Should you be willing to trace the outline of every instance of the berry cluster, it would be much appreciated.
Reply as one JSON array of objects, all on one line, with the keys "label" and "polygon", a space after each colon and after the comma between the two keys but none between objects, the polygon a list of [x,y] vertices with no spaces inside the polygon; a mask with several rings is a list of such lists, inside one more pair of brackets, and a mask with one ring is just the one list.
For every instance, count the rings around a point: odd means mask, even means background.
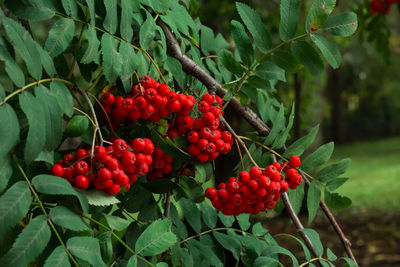
[{"label": "berry cluster", "polygon": [[197,106],[201,116],[195,119],[189,116],[180,116],[175,119],[175,127],[170,127],[167,135],[173,138],[180,136],[185,136],[190,145],[188,147],[188,153],[196,157],[197,160],[204,162],[214,160],[221,154],[227,154],[231,149],[233,142],[231,134],[227,131],[223,131],[224,127],[220,123],[219,119],[223,102],[221,98],[217,96],[214,97],[208,93],[205,93],[202,97]]},{"label": "berry cluster", "polygon": [[[279,163],[274,163],[270,165],[263,171],[258,167],[254,166],[249,171],[244,171],[240,172],[238,177],[230,177],[226,183],[220,183],[216,189],[211,187],[205,191],[205,196],[211,200],[213,206],[218,210],[222,211],[223,214],[236,216],[243,213],[257,214],[268,209],[273,210],[282,193],[286,192],[289,188],[293,189],[302,183],[302,177],[296,170],[300,165],[300,158],[294,155],[290,160],[282,165]],[[285,172],[285,176],[280,175],[282,171]]]},{"label": "berry cluster", "polygon": [[154,145],[150,139],[145,139],[137,138],[127,144],[123,139],[116,139],[109,147],[99,146],[94,146],[93,157],[91,159],[91,150],[78,149],[75,155],[69,154],[65,155],[58,163],[52,166],[51,173],[56,176],[62,177],[69,181],[71,184],[77,188],[85,190],[92,186],[99,190],[103,190],[110,194],[118,194],[123,187],[127,192],[131,185],[136,181],[138,176],[144,175],[148,173],[150,164],[152,166]]},{"label": "berry cluster", "polygon": [[158,179],[163,177],[167,174],[172,171],[173,167],[172,164],[174,160],[173,158],[165,154],[160,148],[156,147],[154,150],[153,157],[153,162],[150,166],[149,168],[149,172],[147,175],[147,180],[153,180]]},{"label": "berry cluster", "polygon": [[192,95],[178,94],[170,89],[167,84],[159,84],[152,78],[148,76],[143,76],[140,80],[138,84],[134,85],[132,89],[132,94],[125,97],[119,96],[115,96],[111,93],[106,93],[101,96],[101,102],[111,121],[113,128],[116,129],[123,123],[127,122],[133,123],[141,118],[147,120],[149,119],[154,122],[158,122],[160,119],[164,118],[173,113],[177,113],[179,115],[188,115],[195,104],[195,100]]},{"label": "berry cluster", "polygon": [[372,0],[370,4],[370,14],[372,15],[376,13],[383,14],[390,14],[392,4],[400,3],[400,0]]}]

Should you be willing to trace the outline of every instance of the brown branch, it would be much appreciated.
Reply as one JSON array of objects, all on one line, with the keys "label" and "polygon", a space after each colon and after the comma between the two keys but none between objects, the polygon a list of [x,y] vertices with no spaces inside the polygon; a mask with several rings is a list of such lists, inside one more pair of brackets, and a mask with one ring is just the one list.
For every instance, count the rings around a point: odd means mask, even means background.
[{"label": "brown branch", "polygon": [[167,218],[169,218],[170,212],[170,207],[171,195],[171,191],[168,191],[166,195],[166,197],[164,209],[164,216]]},{"label": "brown branch", "polygon": [[[329,221],[340,239],[345,250],[349,257],[353,260],[356,265],[357,266],[359,265],[358,264],[351,249],[351,242],[347,239],[340,226],[333,215],[329,208],[327,206],[325,202],[321,199],[320,202],[320,206]],[[302,175],[305,182],[306,182],[307,186],[309,186],[310,182],[310,180],[303,175]]]},{"label": "brown branch", "polygon": [[[206,86],[210,90],[215,90],[220,97],[222,97],[228,92],[216,80],[187,56],[182,53],[180,46],[175,37],[167,25],[159,18],[156,23],[160,26],[164,33],[166,38],[167,50],[170,55],[178,60],[181,64],[184,72],[196,78]],[[230,104],[230,106],[238,115],[242,117],[257,131],[260,136],[267,136],[270,131],[269,127],[262,121],[256,113],[247,107],[242,106],[236,98],[233,98]],[[350,243],[345,236],[343,232],[323,200],[321,200],[320,205],[322,209],[329,221],[333,226],[350,258],[356,263],[356,261],[350,247]]]}]

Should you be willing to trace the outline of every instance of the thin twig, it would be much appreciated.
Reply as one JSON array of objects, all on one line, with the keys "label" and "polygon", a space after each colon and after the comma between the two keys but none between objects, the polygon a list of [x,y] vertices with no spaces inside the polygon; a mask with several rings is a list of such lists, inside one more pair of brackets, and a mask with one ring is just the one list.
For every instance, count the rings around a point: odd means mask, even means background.
[{"label": "thin twig", "polygon": [[237,140],[235,138],[235,142],[237,149],[240,159],[241,164],[241,168],[242,170],[246,169],[244,167],[243,158],[241,152],[240,147]]},{"label": "thin twig", "polygon": [[[78,90],[84,97],[91,111],[93,118],[96,127],[95,128],[94,135],[96,135],[96,131],[98,131],[100,140],[100,146],[102,146],[104,141],[100,128],[95,111],[92,103],[87,93],[78,87],[76,86],[75,85],[74,89]],[[92,158],[93,156],[94,148],[92,144],[91,154],[92,152]]]},{"label": "thin twig", "polygon": [[170,205],[171,197],[171,193],[169,190],[166,195],[166,198],[164,208],[164,216],[167,218],[169,218],[170,212]]}]

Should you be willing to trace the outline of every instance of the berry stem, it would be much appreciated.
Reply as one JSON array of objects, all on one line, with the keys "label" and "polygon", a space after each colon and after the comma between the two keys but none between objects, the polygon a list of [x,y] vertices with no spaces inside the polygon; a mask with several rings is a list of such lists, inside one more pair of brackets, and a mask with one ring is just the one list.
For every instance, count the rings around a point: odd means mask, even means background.
[{"label": "berry stem", "polygon": [[83,111],[78,108],[74,107],[74,110],[80,113],[89,119],[93,126],[94,127],[96,127],[96,124],[95,123],[89,115]]},{"label": "berry stem", "polygon": [[241,170],[242,170],[246,169],[244,167],[243,159],[239,144],[238,143],[237,139],[235,139],[235,143],[237,148],[240,159],[241,165]]},{"label": "berry stem", "polygon": [[171,191],[168,191],[166,195],[166,198],[164,208],[164,216],[167,218],[169,218],[170,210],[171,195]]},{"label": "berry stem", "polygon": [[305,266],[314,261],[318,261],[317,260],[319,261],[332,262],[327,259],[321,258],[322,257],[318,257],[311,259],[305,262],[298,266],[301,267]]},{"label": "berry stem", "polygon": [[242,146],[253,165],[258,167],[257,163],[255,161],[252,157],[244,142],[242,141],[229,124],[221,114],[220,116],[220,120],[225,126],[233,136],[238,143]]},{"label": "berry stem", "polygon": [[48,224],[49,224],[52,230],[55,234],[60,243],[71,260],[75,265],[75,266],[79,266],[79,264],[75,259],[66,246],[57,230],[54,225],[49,215],[45,209],[43,204],[40,199],[36,191],[33,187],[32,184],[21,166],[18,161],[15,155],[13,155],[13,159],[16,165],[24,178],[28,184],[28,185],[30,189],[41,209],[44,215],[46,216]]}]

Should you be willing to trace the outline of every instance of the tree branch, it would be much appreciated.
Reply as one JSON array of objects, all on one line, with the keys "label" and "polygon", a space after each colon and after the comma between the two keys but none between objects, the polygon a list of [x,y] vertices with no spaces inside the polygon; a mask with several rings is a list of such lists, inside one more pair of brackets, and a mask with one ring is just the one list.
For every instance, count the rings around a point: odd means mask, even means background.
[{"label": "tree branch", "polygon": [[[159,18],[156,23],[160,26],[164,33],[166,38],[167,50],[170,55],[178,60],[181,64],[184,72],[196,78],[210,90],[214,90],[222,98],[227,92],[215,79],[199,66],[190,58],[183,54],[175,37],[167,25]],[[263,122],[255,112],[247,107],[242,106],[236,98],[233,98],[230,104],[230,106],[238,115],[242,117],[257,131],[260,136],[267,136],[270,131],[269,127]],[[340,227],[327,206],[322,199],[320,205],[323,211],[334,228],[340,239],[349,257],[356,263],[354,256],[350,248],[350,243],[344,235]],[[283,195],[284,200],[287,196]]]}]

